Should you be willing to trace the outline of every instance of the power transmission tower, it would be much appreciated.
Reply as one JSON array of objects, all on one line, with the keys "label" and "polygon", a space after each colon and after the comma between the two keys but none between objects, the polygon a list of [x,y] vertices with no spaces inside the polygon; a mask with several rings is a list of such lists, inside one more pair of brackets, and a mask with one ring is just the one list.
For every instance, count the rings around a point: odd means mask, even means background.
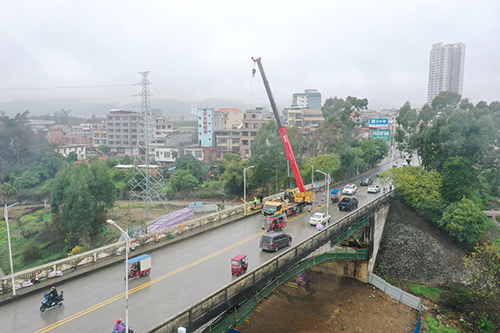
[{"label": "power transmission tower", "polygon": [[155,202],[160,202],[168,210],[167,204],[168,202],[166,191],[165,183],[162,171],[161,164],[156,161],[154,148],[156,127],[156,115],[151,105],[149,88],[150,82],[148,79],[149,71],[138,73],[143,76],[139,84],[142,86],[141,93],[137,95],[141,97],[141,114],[140,121],[138,125],[137,145],[137,153],[138,155],[134,164],[132,184],[130,195],[130,200],[129,211],[137,201],[142,201],[145,206],[146,219],[148,219],[148,215]]}]

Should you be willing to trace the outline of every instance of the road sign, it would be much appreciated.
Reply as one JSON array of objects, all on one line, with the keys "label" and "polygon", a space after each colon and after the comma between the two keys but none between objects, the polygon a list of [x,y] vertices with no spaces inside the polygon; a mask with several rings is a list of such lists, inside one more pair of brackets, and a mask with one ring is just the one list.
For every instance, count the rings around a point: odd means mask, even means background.
[{"label": "road sign", "polygon": [[388,119],[386,118],[370,118],[369,121],[370,126],[381,126],[388,125]]},{"label": "road sign", "polygon": [[385,141],[390,141],[390,130],[373,130],[372,133],[372,138],[377,139],[377,138],[381,139]]}]

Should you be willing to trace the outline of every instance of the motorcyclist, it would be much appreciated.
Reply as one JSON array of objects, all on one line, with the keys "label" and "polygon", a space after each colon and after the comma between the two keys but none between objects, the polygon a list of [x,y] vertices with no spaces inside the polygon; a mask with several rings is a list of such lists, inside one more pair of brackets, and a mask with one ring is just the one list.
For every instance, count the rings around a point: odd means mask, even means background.
[{"label": "motorcyclist", "polygon": [[125,331],[125,323],[120,319],[119,318],[116,322],[115,329],[114,328],[113,333],[124,333]]},{"label": "motorcyclist", "polygon": [[[119,318],[116,322],[115,328],[114,329],[112,333],[125,333],[126,325],[127,324],[120,319]],[[134,331],[129,327],[128,326],[128,331],[129,333],[133,333]]]},{"label": "motorcyclist", "polygon": [[50,293],[49,294],[49,304],[53,304],[56,300],[58,295],[58,293],[55,286],[54,285],[51,289]]}]

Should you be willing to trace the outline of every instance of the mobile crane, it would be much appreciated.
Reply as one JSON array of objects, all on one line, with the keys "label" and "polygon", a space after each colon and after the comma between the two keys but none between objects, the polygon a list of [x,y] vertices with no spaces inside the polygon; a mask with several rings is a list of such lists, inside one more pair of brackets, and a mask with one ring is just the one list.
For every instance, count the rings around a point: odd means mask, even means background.
[{"label": "mobile crane", "polygon": [[[274,116],[276,120],[281,137],[286,150],[287,158],[292,168],[299,190],[286,190],[283,198],[285,202],[281,202],[271,201],[264,204],[262,213],[267,216],[279,213],[286,213],[288,216],[302,211],[305,205],[310,205],[314,201],[315,195],[314,193],[306,190],[290,144],[286,128],[283,124],[279,115],[277,109],[271,90],[262,65],[260,57],[256,59],[252,57],[252,60],[257,64],[269,99]],[[253,69],[253,75],[255,75],[255,69]]]}]

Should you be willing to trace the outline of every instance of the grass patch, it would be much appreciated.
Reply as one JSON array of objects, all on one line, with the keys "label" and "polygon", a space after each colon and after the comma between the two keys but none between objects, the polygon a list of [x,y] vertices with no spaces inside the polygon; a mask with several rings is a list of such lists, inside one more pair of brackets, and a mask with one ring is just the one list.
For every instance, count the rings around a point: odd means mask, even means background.
[{"label": "grass patch", "polygon": [[412,284],[408,284],[407,287],[416,295],[422,295],[436,303],[438,302],[441,296],[442,292],[442,290],[438,288],[424,286],[422,285]]},{"label": "grass patch", "polygon": [[427,317],[425,320],[428,325],[430,333],[459,333],[457,330],[443,326],[440,325],[439,320],[433,317]]}]

